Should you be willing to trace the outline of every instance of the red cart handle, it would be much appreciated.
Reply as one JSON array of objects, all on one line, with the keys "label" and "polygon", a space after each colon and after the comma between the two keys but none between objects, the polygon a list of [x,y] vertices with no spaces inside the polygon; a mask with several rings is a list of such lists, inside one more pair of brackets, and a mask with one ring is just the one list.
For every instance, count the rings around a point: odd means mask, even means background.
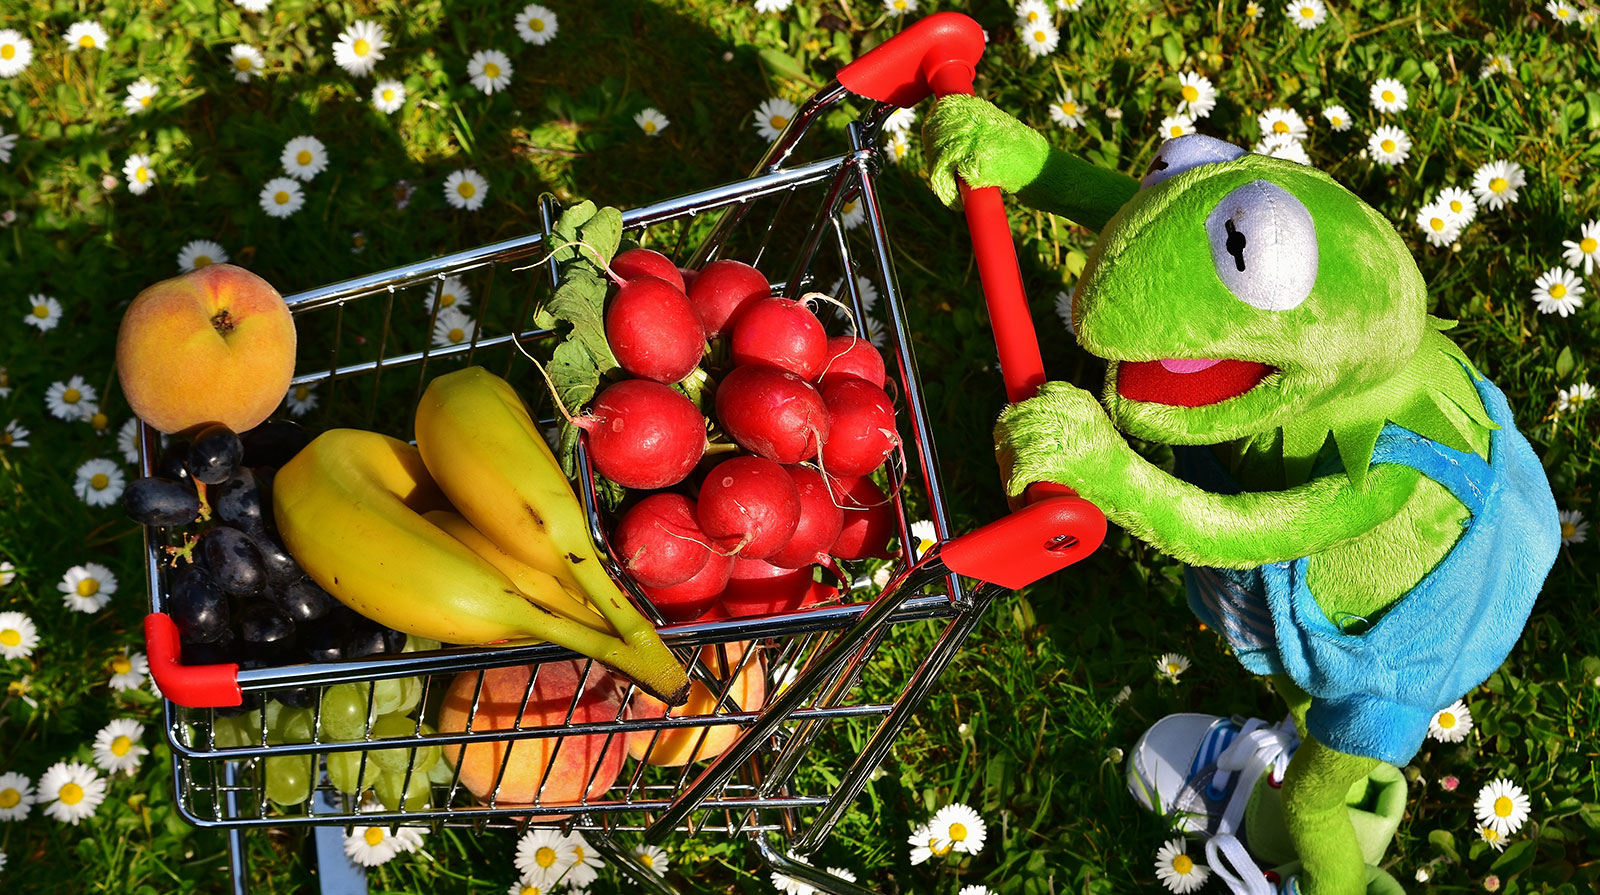
[{"label": "red cart handle", "polygon": [[192,708],[234,707],[242,704],[242,691],[237,682],[238,664],[182,665],[179,632],[173,620],[165,613],[150,613],[145,617],[144,630],[150,671],[163,696],[175,703]]}]

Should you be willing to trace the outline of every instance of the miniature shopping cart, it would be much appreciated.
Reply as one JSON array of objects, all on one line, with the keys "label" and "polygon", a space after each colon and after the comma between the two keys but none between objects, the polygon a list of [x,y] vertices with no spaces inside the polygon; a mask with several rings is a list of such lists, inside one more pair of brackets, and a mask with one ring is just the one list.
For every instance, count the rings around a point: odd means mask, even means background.
[{"label": "miniature shopping cart", "polygon": [[[851,564],[819,605],[774,615],[659,626],[663,641],[716,696],[715,712],[703,716],[588,720],[494,729],[479,721],[476,694],[465,730],[446,734],[417,727],[407,736],[334,742],[313,733],[310,742],[268,743],[266,716],[273,693],[400,678],[421,679],[421,706],[433,706],[454,677],[501,667],[531,665],[530,694],[540,665],[576,657],[554,644],[465,647],[280,667],[184,666],[175,625],[164,612],[172,573],[163,561],[169,533],[148,529],[146,554],[151,612],[145,627],[152,671],[164,695],[178,809],[192,824],[230,830],[236,892],[246,888],[241,834],[256,827],[417,825],[523,830],[532,825],[578,831],[649,891],[672,892],[664,880],[632,859],[615,834],[635,830],[648,842],[707,831],[748,838],[774,869],[827,893],[867,893],[806,863],[840,821],[988,606],[1003,592],[1025,586],[1090,554],[1104,537],[1105,519],[1093,505],[1070,495],[1033,493],[1024,508],[958,538],[950,530],[936,452],[875,185],[880,127],[889,113],[933,94],[970,93],[983,33],[969,17],[943,12],[922,20],[854,63],[802,106],[751,178],[625,212],[626,234],[694,267],[723,256],[759,265],[782,295],[837,289],[849,308],[821,310],[833,332],[884,333],[902,398],[906,462],[891,465],[887,483],[902,549],[890,560]],[[414,405],[430,375],[476,363],[500,372],[535,400],[543,388],[524,352],[547,356],[559,334],[537,325],[539,308],[557,284],[551,230],[559,210],[548,198],[540,203],[540,232],[289,296],[301,340],[299,385],[317,385],[324,408],[366,408],[365,418],[328,420],[409,436],[410,414],[384,416],[379,408]],[[618,739],[690,729],[702,738],[732,726],[738,737],[714,759],[673,768],[631,762],[604,793],[572,801],[500,802],[500,780],[484,799],[473,798],[455,769],[423,809],[388,810],[337,792],[324,777],[301,804],[279,805],[268,800],[263,770],[269,758],[367,752],[378,747],[466,746],[592,734]],[[1006,218],[997,190],[966,190],[965,203],[1009,399],[1023,400],[1045,379]],[[852,97],[875,101],[845,128],[846,151],[811,162],[794,161],[802,137],[824,111]],[[445,285],[473,303],[471,338],[436,348],[432,336]],[[579,489],[601,557],[611,556],[589,456],[579,450]],[[259,711],[260,742],[225,746],[215,736],[219,717]],[[746,708],[729,696],[731,682],[748,668],[767,676],[763,705]],[[910,535],[908,501],[931,520],[938,538],[931,546]],[[921,658],[913,668],[875,660],[886,642]],[[147,427],[142,436],[142,473],[155,474],[158,435]],[[612,563],[612,572],[656,621],[661,618]],[[844,211],[859,204],[865,226],[846,232]]]}]

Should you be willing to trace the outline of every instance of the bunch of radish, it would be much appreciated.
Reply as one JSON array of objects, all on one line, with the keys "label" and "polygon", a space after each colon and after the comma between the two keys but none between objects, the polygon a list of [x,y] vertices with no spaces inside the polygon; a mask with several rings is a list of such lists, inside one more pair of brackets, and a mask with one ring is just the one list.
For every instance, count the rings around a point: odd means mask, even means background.
[{"label": "bunch of radish", "polygon": [[[731,259],[711,262],[698,271],[682,270],[658,252],[637,248],[618,254],[610,268],[620,284],[608,301],[604,320],[607,340],[621,368],[632,377],[604,387],[581,422],[593,463],[599,474],[632,491],[610,534],[615,553],[657,608],[670,621],[686,621],[721,612],[734,617],[787,611],[820,599],[829,590],[814,583],[813,568],[833,561],[884,557],[894,528],[891,501],[871,477],[900,447],[883,358],[870,342],[852,335],[830,337],[807,303],[773,295],[767,279],[754,267]],[[708,452],[708,420],[689,398],[673,387],[703,367],[716,388],[711,420],[726,439]],[[707,355],[727,359],[712,367]]]}]

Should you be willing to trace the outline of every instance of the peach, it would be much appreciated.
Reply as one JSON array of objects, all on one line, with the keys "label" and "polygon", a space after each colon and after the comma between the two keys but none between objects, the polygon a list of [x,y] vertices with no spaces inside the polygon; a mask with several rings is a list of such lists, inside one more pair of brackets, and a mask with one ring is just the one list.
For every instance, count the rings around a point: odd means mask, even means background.
[{"label": "peach", "polygon": [[282,297],[266,280],[237,266],[213,264],[145,288],[133,301],[122,318],[116,346],[116,361],[121,388],[135,414],[163,433],[180,433],[215,422],[242,433],[264,421],[283,401],[293,375],[296,344],[295,324]]},{"label": "peach", "polygon": [[[694,761],[707,761],[720,755],[732,745],[742,730],[739,724],[711,725],[636,732],[626,735],[629,757],[658,766],[681,766]],[[761,656],[753,655],[728,688],[728,697],[744,711],[759,711],[763,706],[766,693],[765,671]],[[686,705],[671,709],[670,718],[718,715],[716,693],[699,680],[693,680]],[[700,661],[724,682],[732,668],[737,668],[749,642],[725,644],[727,663],[722,662],[717,645],[709,644],[701,648]],[[668,714],[666,704],[637,690],[627,708],[627,719],[660,718]]]},{"label": "peach", "polygon": [[[496,807],[538,804],[554,806],[570,805],[602,795],[614,784],[627,754],[623,735],[604,733],[442,746],[443,757],[460,771],[460,781],[480,800],[487,803],[499,777]],[[596,663],[590,668],[587,680],[582,680],[586,661],[572,660],[542,664],[530,694],[527,685],[534,666],[497,667],[484,672],[473,732],[512,730],[520,717],[523,730],[562,725],[581,682],[584,691],[571,715],[574,724],[614,721],[620,714],[624,683]],[[439,732],[464,732],[477,688],[478,672],[459,673],[448,689],[439,716]]]}]

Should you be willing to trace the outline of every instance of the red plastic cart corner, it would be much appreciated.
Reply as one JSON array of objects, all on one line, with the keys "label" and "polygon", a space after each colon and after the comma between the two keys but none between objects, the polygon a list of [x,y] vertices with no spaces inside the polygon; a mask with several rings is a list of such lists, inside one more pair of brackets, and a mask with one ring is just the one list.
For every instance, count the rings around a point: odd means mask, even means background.
[{"label": "red plastic cart corner", "polygon": [[237,682],[238,664],[188,666],[182,665],[179,632],[173,620],[165,613],[149,613],[144,620],[147,655],[151,673],[163,696],[175,703],[190,708],[215,708],[239,706],[243,702],[242,691]]}]

